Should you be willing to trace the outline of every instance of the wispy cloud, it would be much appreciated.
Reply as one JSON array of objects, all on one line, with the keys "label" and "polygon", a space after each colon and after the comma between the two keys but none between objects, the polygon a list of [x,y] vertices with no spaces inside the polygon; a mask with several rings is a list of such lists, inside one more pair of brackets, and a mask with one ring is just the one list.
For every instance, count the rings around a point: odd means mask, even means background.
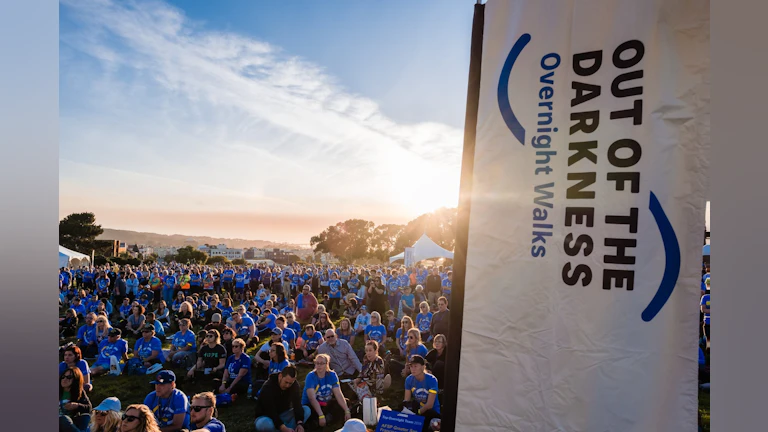
[{"label": "wispy cloud", "polygon": [[[349,92],[320,66],[281,51],[279,47],[236,34],[213,31],[185,17],[183,12],[164,3],[98,0],[62,0],[63,11],[73,23],[62,29],[61,85],[70,93],[62,102],[62,176],[74,193],[80,183],[93,184],[100,175],[82,166],[118,168],[124,175],[116,176],[111,186],[125,193],[146,193],[130,180],[141,177],[141,188],[154,184],[153,194],[172,183],[209,195],[217,204],[224,200],[254,201],[264,205],[243,206],[267,213],[327,212],[327,202],[351,216],[372,218],[384,208],[406,219],[436,206],[455,204],[457,200],[462,131],[439,123],[400,124],[383,115],[374,101]],[[187,208],[190,200],[185,194],[165,194],[168,205]],[[188,211],[210,211],[204,204]],[[374,206],[360,209],[361,201]]]}]

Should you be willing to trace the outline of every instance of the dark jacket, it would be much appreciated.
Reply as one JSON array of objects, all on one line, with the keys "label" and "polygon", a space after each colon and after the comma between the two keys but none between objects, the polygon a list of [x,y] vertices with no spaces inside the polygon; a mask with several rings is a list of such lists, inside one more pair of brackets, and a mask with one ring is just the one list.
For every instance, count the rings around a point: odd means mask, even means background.
[{"label": "dark jacket", "polygon": [[83,391],[79,400],[75,401],[69,401],[75,403],[79,406],[75,410],[69,411],[64,411],[72,418],[74,418],[86,414],[90,414],[92,409],[92,405],[85,391]]},{"label": "dark jacket", "polygon": [[450,310],[446,310],[445,312],[438,312],[434,314],[432,320],[430,330],[431,335],[444,334],[448,340],[449,337],[450,323]]},{"label": "dark jacket", "polygon": [[426,283],[426,292],[441,292],[442,282],[439,275],[428,275]]},{"label": "dark jacket", "polygon": [[292,408],[295,418],[297,424],[303,421],[304,412],[301,403],[302,393],[302,389],[299,385],[298,380],[294,382],[290,388],[286,390],[281,389],[279,383],[279,374],[272,374],[264,384],[258,395],[255,417],[267,416],[273,421],[276,431],[284,424],[279,414],[287,411]]}]

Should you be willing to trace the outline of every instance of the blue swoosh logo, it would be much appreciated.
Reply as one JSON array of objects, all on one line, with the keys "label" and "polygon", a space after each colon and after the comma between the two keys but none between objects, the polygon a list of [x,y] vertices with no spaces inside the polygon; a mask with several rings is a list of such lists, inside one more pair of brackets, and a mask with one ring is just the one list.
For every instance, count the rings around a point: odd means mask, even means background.
[{"label": "blue swoosh logo", "polygon": [[651,191],[649,208],[659,229],[661,236],[665,252],[665,270],[659,287],[654,297],[641,315],[643,321],[648,322],[652,320],[660,311],[664,306],[673,292],[679,277],[681,262],[681,254],[678,240],[672,226],[655,194]]},{"label": "blue swoosh logo", "polygon": [[511,107],[509,99],[509,80],[512,69],[519,55],[526,45],[530,42],[531,38],[530,34],[525,33],[516,42],[507,56],[500,75],[497,93],[499,107],[503,120],[512,133],[522,145],[525,145],[525,130],[515,115]]}]

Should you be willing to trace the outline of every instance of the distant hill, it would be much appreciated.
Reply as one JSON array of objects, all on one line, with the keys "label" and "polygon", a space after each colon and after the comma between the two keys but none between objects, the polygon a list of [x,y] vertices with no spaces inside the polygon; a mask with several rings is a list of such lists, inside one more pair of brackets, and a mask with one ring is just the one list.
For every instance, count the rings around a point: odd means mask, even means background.
[{"label": "distant hill", "polygon": [[181,247],[190,245],[189,240],[193,240],[196,246],[207,244],[213,245],[224,244],[232,248],[271,248],[294,249],[306,248],[306,246],[261,240],[234,239],[226,238],[217,238],[201,236],[193,236],[177,234],[169,235],[104,228],[102,234],[96,239],[103,240],[117,240],[125,242],[128,244],[138,244],[152,246],[170,246]]}]

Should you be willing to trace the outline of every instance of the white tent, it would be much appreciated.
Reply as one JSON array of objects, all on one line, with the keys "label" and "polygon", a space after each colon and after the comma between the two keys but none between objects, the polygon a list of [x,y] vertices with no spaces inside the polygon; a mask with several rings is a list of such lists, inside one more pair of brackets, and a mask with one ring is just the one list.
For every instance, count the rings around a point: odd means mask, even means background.
[{"label": "white tent", "polygon": [[[414,261],[417,262],[432,258],[448,258],[453,259],[454,255],[453,252],[447,250],[438,245],[425,234],[421,236],[421,238],[414,243],[412,247],[414,248]],[[404,259],[405,252],[404,252],[389,258],[390,263],[400,259]]]},{"label": "white tent", "polygon": [[86,262],[90,263],[90,256],[71,250],[60,245],[59,248],[59,267],[68,267],[71,265],[77,266],[82,265]]}]

